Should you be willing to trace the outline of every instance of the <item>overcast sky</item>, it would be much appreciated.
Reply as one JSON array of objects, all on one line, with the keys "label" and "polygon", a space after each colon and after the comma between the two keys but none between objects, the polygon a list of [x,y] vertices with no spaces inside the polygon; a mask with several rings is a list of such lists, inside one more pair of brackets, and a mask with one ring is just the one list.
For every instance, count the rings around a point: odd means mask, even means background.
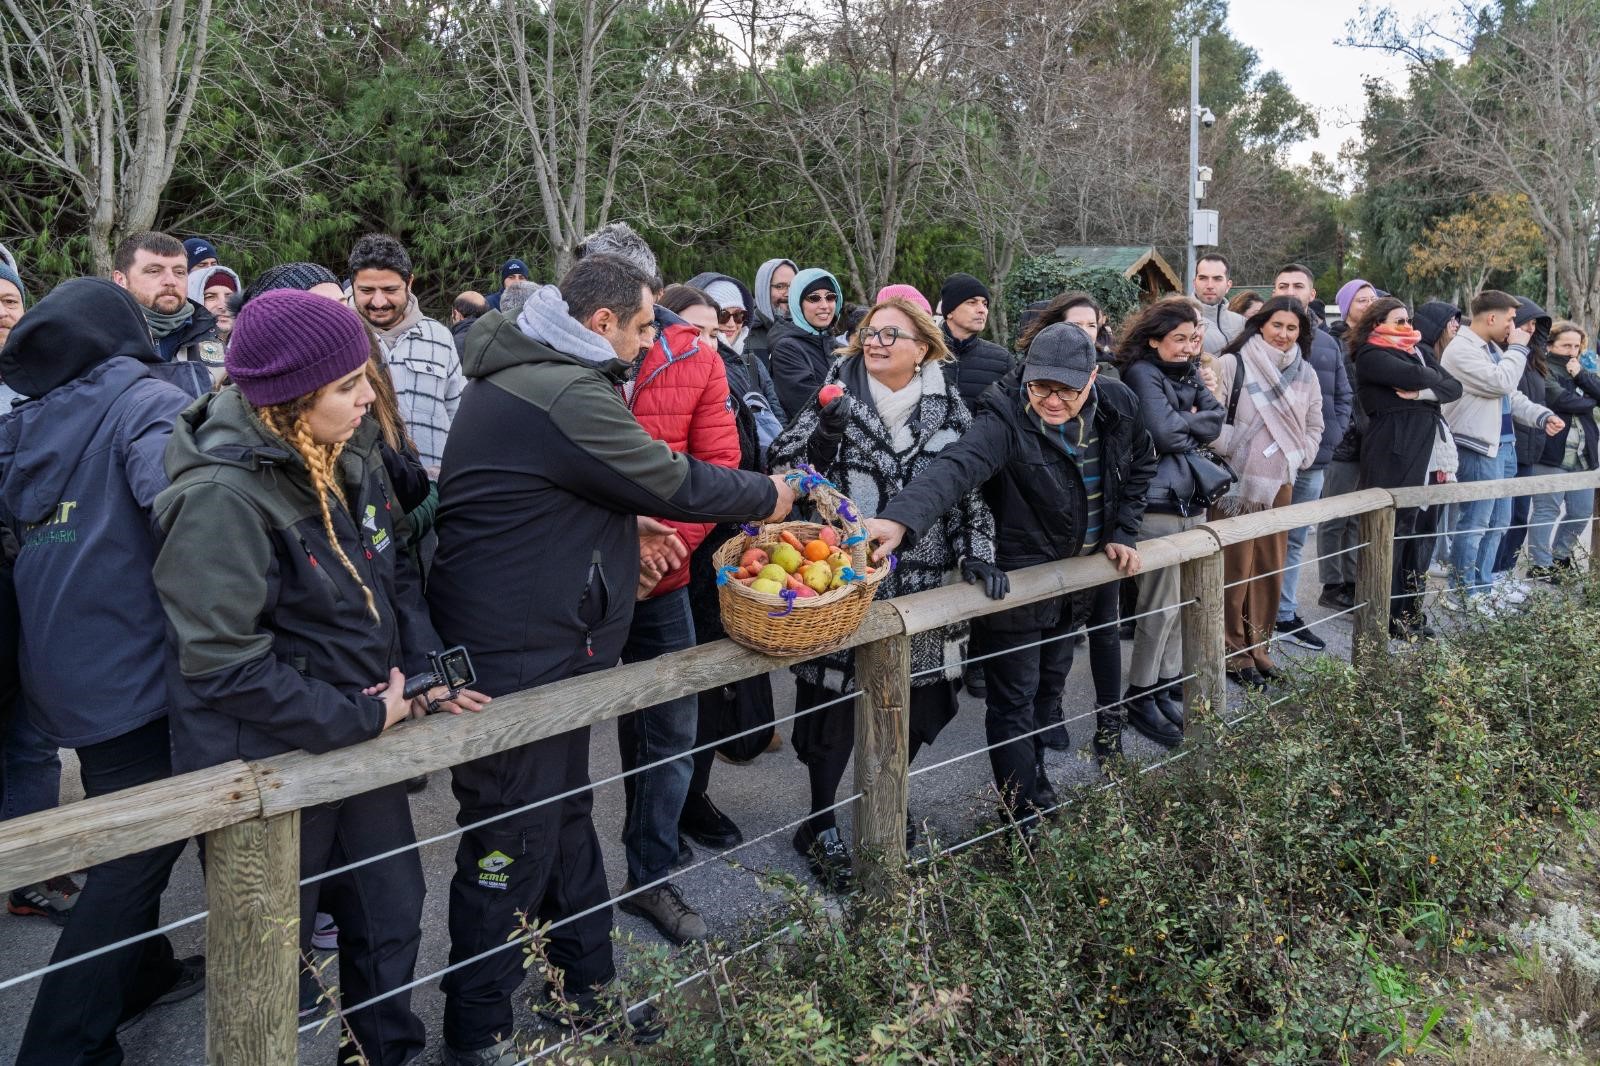
[{"label": "overcast sky", "polygon": [[[1360,15],[1362,0],[1230,0],[1229,26],[1234,36],[1257,52],[1263,69],[1274,69],[1283,75],[1296,95],[1317,113],[1321,135],[1292,149],[1290,157],[1293,162],[1305,162],[1317,150],[1334,159],[1341,145],[1357,136],[1364,106],[1363,78],[1370,75],[1388,77],[1396,72],[1396,60],[1384,52],[1348,47],[1335,43],[1349,36],[1348,23]],[[1451,9],[1450,0],[1386,0],[1409,23],[1420,17],[1436,16]]]}]

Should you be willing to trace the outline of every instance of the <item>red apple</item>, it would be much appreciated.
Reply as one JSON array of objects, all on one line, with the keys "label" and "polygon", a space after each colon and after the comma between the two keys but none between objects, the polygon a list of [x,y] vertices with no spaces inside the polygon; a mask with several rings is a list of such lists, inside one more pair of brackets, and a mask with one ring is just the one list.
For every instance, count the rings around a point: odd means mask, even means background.
[{"label": "red apple", "polygon": [[836,383],[829,383],[820,389],[818,395],[819,406],[826,406],[845,394],[843,388]]},{"label": "red apple", "polygon": [[743,553],[740,558],[740,566],[752,572],[757,572],[770,561],[768,553],[760,548],[750,548]]}]

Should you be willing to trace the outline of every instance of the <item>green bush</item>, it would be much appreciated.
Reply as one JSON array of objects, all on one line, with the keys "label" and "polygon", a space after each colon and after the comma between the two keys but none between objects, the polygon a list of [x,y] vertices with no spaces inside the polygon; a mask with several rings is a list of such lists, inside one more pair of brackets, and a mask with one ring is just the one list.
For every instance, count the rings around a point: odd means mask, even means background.
[{"label": "green bush", "polygon": [[1085,791],[1031,841],[1006,832],[991,847],[933,856],[892,900],[832,913],[815,897],[793,886],[792,931],[715,968],[714,979],[675,986],[710,956],[653,956],[633,973],[631,994],[662,992],[661,1007],[673,1024],[657,1055],[669,1062],[854,1063],[970,1062],[1277,1063],[1388,1061],[1434,1028],[1444,1012],[1408,1015],[1419,995],[1395,944],[1446,963],[1466,939],[1466,924],[1508,902],[1554,839],[1566,813],[1594,807],[1600,674],[1592,668],[1600,593],[1574,584],[1569,597],[1538,600],[1528,612],[1409,650],[1364,673],[1329,658],[1311,663],[1279,706],[1258,702],[1232,728],[1209,722],[1211,735],[1158,774],[1121,771],[1110,788]]},{"label": "green bush", "polygon": [[1052,253],[1024,260],[1016,265],[1004,281],[1003,296],[1007,317],[1013,331],[1008,343],[1013,347],[1021,330],[1021,318],[1028,305],[1036,301],[1050,299],[1064,292],[1075,290],[1086,291],[1098,301],[1112,323],[1116,323],[1138,306],[1140,291],[1138,284],[1118,271],[1108,268],[1087,268],[1079,260],[1059,256]]}]

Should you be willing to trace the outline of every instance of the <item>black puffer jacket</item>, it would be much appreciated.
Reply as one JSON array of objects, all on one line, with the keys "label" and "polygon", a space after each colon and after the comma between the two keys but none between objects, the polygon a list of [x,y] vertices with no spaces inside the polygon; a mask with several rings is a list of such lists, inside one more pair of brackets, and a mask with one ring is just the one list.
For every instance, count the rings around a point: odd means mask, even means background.
[{"label": "black puffer jacket", "polygon": [[947,325],[942,327],[947,345],[955,359],[953,374],[959,392],[969,411],[976,413],[979,398],[988,387],[1007,373],[1012,367],[1014,362],[1009,352],[1000,345],[975,335],[964,340],[955,340]]},{"label": "black puffer jacket", "polygon": [[[1548,407],[1546,396],[1546,378],[1535,366],[1535,362],[1543,362],[1548,349],[1552,319],[1541,307],[1524,297],[1518,297],[1519,307],[1514,317],[1517,326],[1531,331],[1533,335],[1529,343],[1529,356],[1517,389],[1535,404]],[[1529,467],[1540,461],[1549,439],[1542,426],[1528,426],[1515,422],[1517,462],[1520,467]]]},{"label": "black puffer jacket", "polygon": [[1150,437],[1158,456],[1158,465],[1146,491],[1147,511],[1191,516],[1199,511],[1192,503],[1194,492],[1192,470],[1184,455],[1216,439],[1226,415],[1221,404],[1200,379],[1194,363],[1166,364],[1153,354],[1124,367],[1121,380],[1137,396],[1139,420]]},{"label": "black puffer jacket", "polygon": [[779,319],[770,326],[768,332],[770,372],[782,406],[792,419],[817,393],[836,355],[834,338],[831,333],[815,333],[787,319]]},{"label": "black puffer jacket", "polygon": [[1546,373],[1546,404],[1562,418],[1566,425],[1559,433],[1546,439],[1543,452],[1537,461],[1541,464],[1563,468],[1570,435],[1579,428],[1584,433],[1582,469],[1594,470],[1600,465],[1600,444],[1594,412],[1600,397],[1600,376],[1581,368],[1576,378],[1568,374],[1564,361],[1551,360]]},{"label": "black puffer jacket", "polygon": [[[1435,444],[1444,434],[1441,405],[1461,399],[1463,385],[1442,369],[1437,360],[1420,346],[1415,354],[1367,342],[1357,351],[1358,403],[1369,414],[1364,429],[1365,437],[1360,458],[1359,488],[1394,488],[1424,485]],[[1396,390],[1431,394],[1414,400],[1402,398]]]},{"label": "black puffer jacket", "polygon": [[[984,394],[972,426],[957,444],[947,449],[883,509],[878,516],[905,525],[907,546],[944,516],[970,487],[981,483],[996,524],[996,563],[1008,570],[1082,555],[1087,509],[1086,490],[1076,462],[1046,432],[1027,405],[1018,366]],[[1138,415],[1138,401],[1126,385],[1098,380],[1093,388],[1094,423],[1101,439],[1103,514],[1101,542],[1132,546],[1138,539],[1148,488],[1158,466],[1155,448]]]}]

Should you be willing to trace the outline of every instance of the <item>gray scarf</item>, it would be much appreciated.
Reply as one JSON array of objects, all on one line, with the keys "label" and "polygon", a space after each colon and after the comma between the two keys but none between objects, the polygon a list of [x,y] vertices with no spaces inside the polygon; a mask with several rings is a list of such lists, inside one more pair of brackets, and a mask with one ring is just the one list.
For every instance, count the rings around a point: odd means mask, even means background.
[{"label": "gray scarf", "polygon": [[144,315],[155,338],[159,341],[187,325],[193,319],[194,305],[186,299],[181,309],[173,314],[161,314],[148,307],[143,308]]},{"label": "gray scarf", "polygon": [[554,350],[598,367],[618,359],[617,354],[605,340],[571,316],[558,288],[547,284],[535,287],[525,303],[517,320],[518,326],[524,334]]}]

